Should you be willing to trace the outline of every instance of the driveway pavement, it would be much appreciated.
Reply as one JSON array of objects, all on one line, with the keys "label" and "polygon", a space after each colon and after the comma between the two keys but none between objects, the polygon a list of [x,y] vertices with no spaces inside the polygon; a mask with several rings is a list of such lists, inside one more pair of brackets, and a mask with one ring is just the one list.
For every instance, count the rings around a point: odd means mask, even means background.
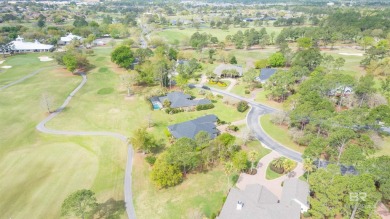
[{"label": "driveway pavement", "polygon": [[[271,180],[266,180],[266,170],[271,161],[277,158],[283,156],[276,151],[272,151],[262,158],[259,162],[257,169],[257,173],[254,175],[250,175],[245,173],[241,173],[236,185],[239,189],[244,190],[247,185],[254,184],[260,184],[264,186],[268,189],[274,194],[281,199],[282,190],[282,186],[281,186],[283,181],[289,178],[286,174],[278,178]],[[296,175],[292,178],[299,178],[304,173],[302,163],[297,162],[297,167],[293,171]]]}]

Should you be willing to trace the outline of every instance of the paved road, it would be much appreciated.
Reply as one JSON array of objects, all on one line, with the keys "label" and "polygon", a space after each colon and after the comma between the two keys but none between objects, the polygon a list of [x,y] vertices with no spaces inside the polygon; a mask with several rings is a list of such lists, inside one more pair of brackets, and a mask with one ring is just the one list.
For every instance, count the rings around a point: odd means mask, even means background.
[{"label": "paved road", "polygon": [[3,86],[1,88],[0,86],[0,91],[1,91],[5,89],[21,82],[43,71],[44,70],[49,69],[57,66],[50,66],[52,67],[47,67],[39,69],[19,79]]},{"label": "paved road", "polygon": [[118,133],[99,131],[67,131],[55,130],[45,127],[45,124],[62,112],[69,103],[76,93],[86,84],[87,80],[87,76],[84,74],[82,74],[82,81],[69,95],[64,102],[56,111],[52,113],[46,118],[39,123],[36,127],[38,131],[49,134],[61,135],[74,136],[103,136],[114,137],[121,140],[128,145],[128,154],[125,172],[124,189],[124,193],[126,206],[126,210],[128,218],[132,219],[136,218],[132,197],[132,177],[131,179],[133,156],[133,151],[131,146],[128,142],[128,138],[125,136]]},{"label": "paved road", "polygon": [[[259,120],[260,116],[278,111],[277,109],[261,104],[247,98],[222,90],[210,87],[209,89],[213,92],[232,97],[241,100],[248,102],[251,108],[247,116],[247,124],[250,129],[254,132],[255,136],[259,141],[263,142],[265,146],[281,154],[282,155],[298,162],[302,162],[302,158],[300,153],[292,150],[288,148],[277,142],[267,135],[261,126]],[[201,87],[201,85],[196,85],[197,87]]]}]

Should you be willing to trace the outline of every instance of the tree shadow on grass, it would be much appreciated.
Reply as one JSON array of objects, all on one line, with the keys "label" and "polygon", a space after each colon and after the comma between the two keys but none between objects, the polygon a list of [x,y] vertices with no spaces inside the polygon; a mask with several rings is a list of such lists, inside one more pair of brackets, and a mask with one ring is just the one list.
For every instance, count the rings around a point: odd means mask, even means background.
[{"label": "tree shadow on grass", "polygon": [[94,218],[99,218],[97,219],[105,218],[116,219],[121,217],[125,211],[125,202],[122,200],[117,201],[111,198],[112,199],[110,199],[103,203],[99,203],[96,209],[95,210],[93,219]]}]

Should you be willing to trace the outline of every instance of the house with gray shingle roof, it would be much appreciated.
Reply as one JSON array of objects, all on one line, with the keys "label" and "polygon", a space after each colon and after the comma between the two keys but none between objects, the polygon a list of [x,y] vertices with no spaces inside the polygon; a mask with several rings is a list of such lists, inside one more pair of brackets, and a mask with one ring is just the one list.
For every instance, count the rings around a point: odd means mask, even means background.
[{"label": "house with gray shingle roof", "polygon": [[237,71],[240,77],[243,75],[243,68],[241,66],[229,64],[221,64],[215,68],[213,72],[218,76],[221,77],[222,74],[223,76],[223,71],[226,70],[233,70]]},{"label": "house with gray shingle roof", "polygon": [[301,214],[307,211],[309,207],[307,200],[309,193],[309,185],[305,182],[295,178],[291,178],[284,181],[284,182],[281,200],[265,187],[259,184],[255,184],[247,185],[245,189],[243,190],[233,187],[230,191],[218,218],[219,219],[259,219],[257,218],[266,219],[299,219]]},{"label": "house with gray shingle roof", "polygon": [[179,138],[185,137],[189,138],[194,139],[197,134],[201,131],[205,131],[205,132],[209,133],[211,139],[214,139],[219,133],[218,129],[216,128],[216,124],[218,119],[217,116],[213,115],[206,115],[193,120],[188,121],[168,126],[168,129],[172,136],[178,139]]},{"label": "house with gray shingle roof", "polygon": [[170,103],[170,107],[173,108],[181,108],[194,107],[198,105],[212,104],[211,103],[211,101],[205,98],[203,99],[194,99],[189,95],[182,92],[175,91],[175,92],[168,93],[166,96],[155,97],[149,98],[152,103],[154,107],[154,109],[159,109],[163,108],[163,104],[167,99]]},{"label": "house with gray shingle roof", "polygon": [[256,79],[256,81],[258,81],[262,83],[264,83],[273,75],[277,72],[277,69],[268,68],[264,68],[260,70],[260,74]]}]

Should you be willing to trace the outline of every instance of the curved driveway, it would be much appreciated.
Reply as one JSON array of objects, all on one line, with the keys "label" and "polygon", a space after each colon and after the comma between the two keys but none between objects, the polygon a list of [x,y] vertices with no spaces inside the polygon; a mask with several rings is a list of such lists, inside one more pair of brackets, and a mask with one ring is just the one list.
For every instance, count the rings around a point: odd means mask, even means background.
[{"label": "curved driveway", "polygon": [[[292,150],[284,146],[276,141],[266,134],[261,125],[259,121],[260,116],[278,111],[277,109],[261,104],[247,98],[222,90],[214,88],[209,87],[208,90],[217,93],[235,98],[241,100],[246,101],[251,106],[251,110],[249,112],[247,116],[247,124],[251,131],[252,130],[256,138],[260,141],[265,144],[265,146],[281,154],[282,155],[298,162],[302,162],[302,157],[301,153]],[[201,88],[201,85],[196,85],[196,87]]]},{"label": "curved driveway", "polygon": [[[67,131],[55,130],[45,127],[45,124],[55,117],[64,110],[64,108],[68,105],[72,98],[87,82],[87,78],[85,74],[82,74],[83,81],[72,91],[61,106],[56,111],[52,113],[46,118],[39,123],[36,127],[38,131],[49,134],[61,135],[76,136],[103,136],[114,137],[128,144],[128,138],[125,136],[118,133],[108,132],[100,131],[102,132],[94,131],[89,132],[87,131]],[[131,186],[132,180],[131,175],[132,169],[133,151],[131,146],[129,143],[128,148],[128,154],[125,172],[124,189],[124,193],[126,206],[126,210],[128,218],[132,219],[136,218],[132,197],[132,191]]]}]

